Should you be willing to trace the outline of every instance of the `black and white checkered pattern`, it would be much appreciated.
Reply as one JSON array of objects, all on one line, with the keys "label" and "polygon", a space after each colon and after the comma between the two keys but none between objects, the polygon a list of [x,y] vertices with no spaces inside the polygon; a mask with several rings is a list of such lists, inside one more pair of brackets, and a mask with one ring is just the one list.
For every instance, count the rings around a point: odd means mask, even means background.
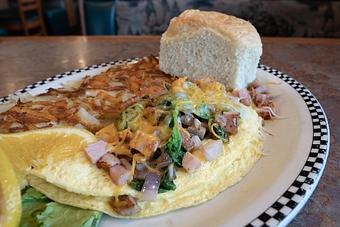
[{"label": "black and white checkered pattern", "polygon": [[[309,192],[314,190],[320,178],[327,159],[329,147],[329,130],[326,116],[320,104],[308,89],[307,89],[297,81],[282,72],[261,64],[257,67],[279,78],[288,84],[298,92],[305,102],[312,118],[313,130],[313,138],[310,152],[304,166],[297,177],[288,189],[272,205],[250,223],[246,226],[252,227],[263,226],[276,226],[282,224],[285,220],[295,209],[299,209],[299,204]],[[0,104],[9,101],[9,99],[15,96],[19,96],[35,88],[53,81],[82,72],[100,68],[112,65],[124,64],[138,60],[138,58],[114,61],[74,70],[57,75],[38,82],[19,90],[13,94],[0,99]]]}]

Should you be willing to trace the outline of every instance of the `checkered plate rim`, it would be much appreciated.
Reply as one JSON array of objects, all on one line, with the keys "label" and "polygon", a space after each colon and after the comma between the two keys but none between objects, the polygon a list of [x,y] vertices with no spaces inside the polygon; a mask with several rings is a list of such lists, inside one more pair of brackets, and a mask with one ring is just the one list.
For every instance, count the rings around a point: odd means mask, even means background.
[{"label": "checkered plate rim", "polygon": [[[311,195],[316,187],[321,176],[326,163],[329,151],[330,138],[328,122],[326,115],[321,105],[311,92],[300,83],[289,76],[277,70],[259,63],[258,68],[271,74],[285,82],[295,90],[303,99],[309,111],[312,120],[313,130],[313,134],[312,143],[308,157],[302,169],[294,181],[286,191],[267,209],[249,223],[246,227],[271,226],[283,226],[289,223],[296,214],[300,211],[307,200]],[[25,87],[25,88],[19,90],[14,93],[0,99],[0,104],[8,102],[11,98],[19,97],[29,91],[38,87],[63,78],[83,72],[110,66],[129,63],[141,59],[139,58],[132,58],[123,60],[113,61],[106,63],[98,64],[79,69],[74,70],[53,76]]]}]

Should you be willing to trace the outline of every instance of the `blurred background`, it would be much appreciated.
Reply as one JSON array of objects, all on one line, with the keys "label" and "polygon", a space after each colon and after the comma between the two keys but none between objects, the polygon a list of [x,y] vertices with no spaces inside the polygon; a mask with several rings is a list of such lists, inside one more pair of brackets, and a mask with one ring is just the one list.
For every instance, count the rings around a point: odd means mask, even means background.
[{"label": "blurred background", "polygon": [[87,0],[0,0],[0,36],[46,35],[159,35],[165,31],[171,18],[190,8],[217,11],[237,16],[253,23],[262,36],[270,36],[321,37],[340,37],[340,0],[212,0]]}]

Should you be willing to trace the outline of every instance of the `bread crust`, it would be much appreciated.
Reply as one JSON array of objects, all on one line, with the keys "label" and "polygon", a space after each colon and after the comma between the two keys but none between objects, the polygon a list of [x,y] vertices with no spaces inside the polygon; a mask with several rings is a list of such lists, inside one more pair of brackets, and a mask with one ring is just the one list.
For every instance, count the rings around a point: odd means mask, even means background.
[{"label": "bread crust", "polygon": [[190,36],[203,29],[211,30],[219,34],[225,39],[229,40],[235,47],[244,48],[262,48],[261,39],[255,27],[249,22],[239,18],[217,12],[210,11],[206,11],[194,10],[190,9],[185,11],[177,17],[173,18],[170,22],[170,24],[166,32],[162,36],[161,42],[166,42],[169,40],[176,38],[186,37]]}]

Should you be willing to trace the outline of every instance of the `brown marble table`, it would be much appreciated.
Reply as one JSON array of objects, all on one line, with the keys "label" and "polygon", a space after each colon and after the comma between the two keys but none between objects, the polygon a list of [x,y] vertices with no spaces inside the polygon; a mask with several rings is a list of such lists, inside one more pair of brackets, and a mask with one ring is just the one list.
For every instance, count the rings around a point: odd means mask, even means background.
[{"label": "brown marble table", "polygon": [[[340,220],[340,106],[340,39],[313,39],[291,38],[263,38],[264,51],[261,62],[294,77],[312,91],[324,107],[329,120],[331,132],[331,148],[326,168],[317,188],[303,209],[292,222],[291,226],[339,226]],[[36,81],[41,80],[49,76],[85,66],[114,60],[148,55],[152,54],[157,55],[159,50],[159,37],[146,36],[138,37],[36,37],[0,38],[0,97],[8,94]]]}]

